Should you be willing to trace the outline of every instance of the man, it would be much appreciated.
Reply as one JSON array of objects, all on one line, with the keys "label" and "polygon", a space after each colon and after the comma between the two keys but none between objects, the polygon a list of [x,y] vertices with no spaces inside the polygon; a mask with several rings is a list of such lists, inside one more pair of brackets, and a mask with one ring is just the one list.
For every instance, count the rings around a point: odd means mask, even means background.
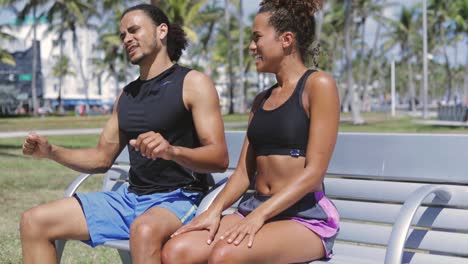
[{"label": "man", "polygon": [[170,24],[166,16],[159,8],[149,5],[138,5],[125,11],[121,17],[120,36],[130,61],[140,67],[140,77],[125,87],[117,100],[111,117],[104,128],[96,148],[90,149],[72,150],[49,144],[46,138],[35,134],[27,135],[23,147],[23,153],[35,157],[51,159],[75,170],[86,173],[99,173],[107,170],[124,147],[128,146],[130,159],[129,186],[125,185],[114,192],[81,194],[37,206],[23,213],[21,220],[21,237],[24,263],[55,263],[56,259],[53,241],[59,239],[76,239],[84,241],[94,247],[110,240],[129,238],[133,263],[159,263],[161,247],[172,233],[192,218],[201,195],[199,191],[202,180],[198,173],[224,171],[228,163],[227,152],[217,93],[211,81],[204,74],[175,64],[186,45],[185,33],[178,25]]}]

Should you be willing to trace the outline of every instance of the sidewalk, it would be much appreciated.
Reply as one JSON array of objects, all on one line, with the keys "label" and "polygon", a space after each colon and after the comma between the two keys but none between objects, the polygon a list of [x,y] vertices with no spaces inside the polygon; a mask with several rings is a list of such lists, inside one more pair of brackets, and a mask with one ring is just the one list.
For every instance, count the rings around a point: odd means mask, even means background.
[{"label": "sidewalk", "polygon": [[[46,136],[57,135],[73,135],[96,134],[100,134],[103,128],[87,128],[85,129],[65,129],[43,130],[34,130],[38,134]],[[4,132],[0,132],[0,138],[6,138],[25,137],[29,132],[34,131],[32,130],[30,131],[22,131]],[[230,122],[224,124],[226,130],[233,129],[246,129],[247,126],[247,122]]]},{"label": "sidewalk", "polygon": [[[74,135],[93,134],[97,134],[101,133],[102,129],[103,128],[93,128],[89,129],[71,129],[49,130],[35,130],[36,133],[42,135],[46,136],[55,135]],[[24,137],[33,130],[29,131],[24,131],[4,132],[0,132],[0,138],[9,138],[20,137]]]}]

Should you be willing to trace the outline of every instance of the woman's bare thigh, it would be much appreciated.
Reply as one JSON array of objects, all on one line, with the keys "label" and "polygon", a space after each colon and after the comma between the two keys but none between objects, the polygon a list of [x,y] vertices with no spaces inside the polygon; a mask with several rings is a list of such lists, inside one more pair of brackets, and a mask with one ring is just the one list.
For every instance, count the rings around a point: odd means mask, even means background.
[{"label": "woman's bare thigh", "polygon": [[255,236],[253,246],[250,248],[247,247],[248,238],[246,238],[237,246],[228,243],[224,241],[218,241],[220,247],[227,247],[233,256],[240,257],[239,261],[243,263],[300,263],[323,258],[325,255],[325,250],[321,238],[315,233],[301,224],[291,220],[283,220],[266,223]]}]

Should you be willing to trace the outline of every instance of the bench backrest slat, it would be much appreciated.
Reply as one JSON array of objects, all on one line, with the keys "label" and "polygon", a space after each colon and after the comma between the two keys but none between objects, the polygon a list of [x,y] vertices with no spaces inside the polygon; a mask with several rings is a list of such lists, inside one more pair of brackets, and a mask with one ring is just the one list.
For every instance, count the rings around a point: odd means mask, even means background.
[{"label": "bench backrest slat", "polygon": [[[337,178],[326,178],[325,183],[326,195],[333,198],[338,197],[345,199],[365,201],[376,201],[402,203],[418,188],[424,185],[423,183],[391,182],[393,181],[361,180]],[[447,185],[448,188],[453,190],[453,195],[450,201],[446,202],[440,202],[438,199],[434,200],[435,196],[434,195],[430,195],[424,200],[425,204],[439,205],[464,208],[468,208],[468,187],[462,186]]]},{"label": "bench backrest slat", "polygon": [[[445,254],[451,254],[466,257],[468,257],[468,235],[461,233],[443,232],[428,230],[420,230],[410,229],[405,248],[412,249],[416,249],[432,251]],[[363,243],[384,246],[386,246],[390,237],[391,230],[391,226],[387,225],[370,225],[362,223],[344,222],[341,223],[341,229],[339,234],[337,240],[359,243]]]},{"label": "bench backrest slat", "polygon": [[[371,222],[393,224],[395,222],[402,205],[398,204],[387,204],[368,202],[363,202],[344,200],[332,200],[340,213],[340,218],[343,220],[350,220],[366,222]],[[441,230],[454,230],[466,232],[468,233],[468,221],[460,221],[460,219],[468,219],[468,210],[464,210],[438,207],[429,207],[423,206],[418,209],[412,222],[413,226],[424,227],[429,228],[429,227]]]},{"label": "bench backrest slat", "polygon": [[398,179],[406,181],[424,181],[463,184],[468,184],[468,174],[466,166],[466,154],[468,143],[468,135],[399,134],[357,133],[340,133],[335,148],[328,170],[329,173],[334,173],[356,175],[370,175],[374,177],[385,177],[389,179]]}]

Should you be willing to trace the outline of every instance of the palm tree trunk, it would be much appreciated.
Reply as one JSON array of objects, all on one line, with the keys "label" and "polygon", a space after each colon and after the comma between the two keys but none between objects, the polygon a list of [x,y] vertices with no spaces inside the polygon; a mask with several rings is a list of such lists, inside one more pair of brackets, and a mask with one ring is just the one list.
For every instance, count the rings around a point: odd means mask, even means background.
[{"label": "palm tree trunk", "polygon": [[369,55],[369,61],[365,76],[366,76],[364,84],[363,101],[363,105],[367,105],[370,106],[371,102],[370,103],[369,88],[370,82],[372,75],[373,70],[375,61],[375,56],[379,39],[380,39],[380,32],[382,24],[378,22],[376,31],[374,35],[373,45]]},{"label": "palm tree trunk", "polygon": [[229,114],[233,114],[234,112],[234,87],[233,82],[232,61],[232,50],[231,46],[230,29],[230,21],[229,4],[229,0],[225,0],[225,12],[226,34],[226,38],[228,45],[228,58],[227,64],[228,84],[227,84],[229,92],[230,99]]},{"label": "palm tree trunk", "polygon": [[347,78],[346,87],[347,85],[348,95],[351,101],[352,114],[353,124],[363,124],[364,121],[360,113],[359,99],[354,87],[353,79],[352,62],[351,32],[351,28],[353,19],[352,20],[353,14],[353,0],[346,0],[346,9],[345,14],[346,18],[345,29],[345,49]]},{"label": "palm tree trunk", "polygon": [[466,52],[465,66],[464,83],[464,104],[467,105],[468,105],[468,52]]},{"label": "palm tree trunk", "polygon": [[416,95],[414,82],[413,75],[413,71],[411,61],[409,57],[407,61],[408,71],[408,79],[409,85],[410,103],[410,109],[411,111],[415,111],[416,109],[415,101]]},{"label": "palm tree trunk", "polygon": [[[83,64],[83,60],[81,52],[81,47],[78,45],[77,44],[76,46],[77,42],[76,36],[73,37],[75,44],[75,49],[78,57],[78,61],[80,76],[81,78],[83,83],[82,84],[84,88],[85,92],[86,109],[86,113],[90,112],[89,111],[89,89],[88,80],[85,74]],[[73,32],[74,35],[77,33]]]},{"label": "palm tree trunk", "polygon": [[446,84],[447,86],[446,91],[447,103],[449,103],[452,96],[452,73],[450,67],[450,62],[448,56],[447,50],[447,46],[445,42],[443,44],[443,50],[445,61],[445,67],[447,78]]},{"label": "palm tree trunk", "polygon": [[[64,111],[62,94],[63,90],[62,88],[63,80],[63,75],[61,74],[59,75],[58,100],[58,111],[59,115],[63,115],[65,111]],[[64,33],[64,27],[62,22],[61,26],[59,38],[59,51],[60,57],[58,58],[62,59],[63,57],[63,49],[64,41],[63,37]],[[62,21],[65,21],[64,14],[65,14],[62,10]]]},{"label": "palm tree trunk", "polygon": [[440,28],[440,38],[442,43],[442,47],[445,61],[445,68],[447,77],[446,84],[446,95],[447,103],[449,103],[451,98],[452,88],[452,75],[450,67],[450,63],[447,51],[447,46],[445,30],[444,29],[442,25]]},{"label": "palm tree trunk", "polygon": [[33,8],[33,39],[32,43],[33,53],[32,72],[31,91],[33,110],[33,115],[37,117],[38,111],[37,90],[37,74],[38,54],[37,33],[37,28],[36,9],[36,5],[34,5]]},{"label": "palm tree trunk", "polygon": [[324,11],[322,10],[317,13],[318,20],[317,18],[316,28],[315,31],[316,31],[315,38],[318,44],[319,43],[320,43],[321,34],[323,26],[323,23]]},{"label": "palm tree trunk", "polygon": [[239,90],[241,91],[240,102],[240,113],[245,113],[246,111],[245,94],[245,88],[244,81],[245,77],[244,72],[244,42],[244,36],[243,7],[243,0],[239,0],[239,33],[239,75],[240,73],[239,80]]}]

